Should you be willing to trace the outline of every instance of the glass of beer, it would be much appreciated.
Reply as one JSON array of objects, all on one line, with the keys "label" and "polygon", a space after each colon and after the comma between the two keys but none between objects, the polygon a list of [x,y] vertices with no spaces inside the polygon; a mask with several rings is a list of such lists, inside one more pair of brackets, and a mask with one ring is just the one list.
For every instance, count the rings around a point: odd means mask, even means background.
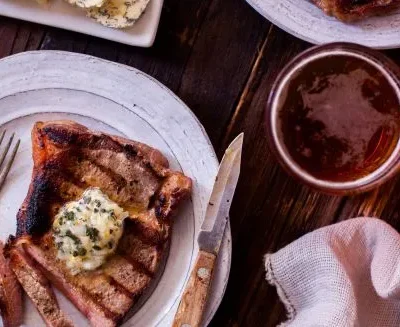
[{"label": "glass of beer", "polygon": [[347,194],[364,192],[378,186],[392,177],[399,170],[400,146],[400,85],[399,81],[400,71],[396,64],[381,53],[362,46],[345,43],[334,43],[309,49],[292,60],[279,75],[271,91],[266,110],[267,128],[271,147],[282,166],[292,175],[304,183],[321,191],[336,194]]}]

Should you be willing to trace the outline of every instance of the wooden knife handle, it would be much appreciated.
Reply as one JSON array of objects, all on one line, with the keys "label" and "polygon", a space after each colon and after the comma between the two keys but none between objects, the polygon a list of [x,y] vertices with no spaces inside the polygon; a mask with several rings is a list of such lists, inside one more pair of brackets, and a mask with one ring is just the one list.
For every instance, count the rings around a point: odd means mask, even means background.
[{"label": "wooden knife handle", "polygon": [[202,320],[203,312],[206,304],[207,298],[211,283],[216,256],[215,255],[204,251],[200,251],[197,258],[196,263],[186,287],[173,323],[173,327],[199,327]]}]

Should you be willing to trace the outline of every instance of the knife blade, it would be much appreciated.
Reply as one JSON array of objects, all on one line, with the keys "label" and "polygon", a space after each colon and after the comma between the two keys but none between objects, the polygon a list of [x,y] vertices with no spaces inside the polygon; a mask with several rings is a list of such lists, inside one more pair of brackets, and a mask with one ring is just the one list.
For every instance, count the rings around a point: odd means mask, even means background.
[{"label": "knife blade", "polygon": [[199,249],[211,253],[218,254],[221,242],[225,231],[226,225],[229,219],[229,212],[232,201],[240,173],[241,157],[243,141],[243,132],[230,144],[225,153],[221,162],[212,193],[211,194],[201,231],[198,237]]},{"label": "knife blade", "polygon": [[192,271],[181,300],[173,323],[173,327],[199,327],[201,323],[202,318],[210,287],[215,263],[221,244],[229,217],[229,211],[239,177],[243,142],[243,132],[232,142],[226,151],[222,160],[220,166],[206,212],[204,220],[198,237],[199,251],[194,268]]}]

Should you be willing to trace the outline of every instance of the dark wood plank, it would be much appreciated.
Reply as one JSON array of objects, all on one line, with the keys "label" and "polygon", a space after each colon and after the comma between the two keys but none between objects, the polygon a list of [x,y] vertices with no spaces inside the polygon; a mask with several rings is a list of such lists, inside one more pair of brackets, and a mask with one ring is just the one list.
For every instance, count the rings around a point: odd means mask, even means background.
[{"label": "dark wood plank", "polygon": [[15,20],[7,18],[2,18],[0,26],[0,58],[7,56],[11,53],[14,43],[16,37],[18,32],[18,22]]},{"label": "dark wood plank", "polygon": [[0,58],[13,54],[25,51],[38,49],[43,39],[45,27],[35,24],[28,23],[9,18],[2,18],[0,24]]},{"label": "dark wood plank", "polygon": [[38,50],[55,50],[76,52],[80,53],[84,53],[87,45],[87,41],[89,36],[60,29],[49,27],[47,27],[47,31],[40,46]]},{"label": "dark wood plank", "polygon": [[14,42],[11,54],[14,54],[30,50],[35,50],[39,48],[44,36],[44,27],[36,24],[32,24],[24,22],[19,22],[19,26],[17,34],[15,36]]},{"label": "dark wood plank", "polygon": [[[24,43],[25,45],[24,51],[32,50],[36,50],[40,48],[42,43],[43,42],[46,30],[46,27],[38,24],[24,23],[23,22],[21,30],[24,31],[26,30],[29,31],[29,35],[27,41]],[[21,51],[22,53],[22,48]]]},{"label": "dark wood plank", "polygon": [[270,24],[259,15],[243,0],[214,0],[202,26],[194,46],[184,74],[178,94],[189,106],[193,110],[205,127],[214,146],[218,145],[237,101],[239,95],[245,84],[263,41],[268,31]]},{"label": "dark wood plank", "polygon": [[137,68],[149,74],[157,79],[175,92],[178,90],[186,65],[188,59],[202,23],[205,18],[208,11],[211,0],[190,0],[182,2],[181,0],[165,0],[157,36],[154,45],[148,49],[135,48],[133,51],[131,47],[125,47],[118,52],[118,62]]},{"label": "dark wood plank", "polygon": [[268,147],[264,123],[264,107],[273,82],[279,71],[291,58],[309,45],[292,37],[273,27],[268,34],[234,114],[224,141],[220,149],[220,155],[234,136],[243,131],[245,135],[242,172],[231,213],[231,219],[233,239],[233,257],[231,273],[226,295],[218,312],[211,326],[274,326],[284,319],[285,314],[277,298],[275,290],[266,284],[263,260],[264,253],[275,251],[311,230],[335,221],[343,205],[342,198],[323,195],[312,191],[288,177],[276,163]]},{"label": "dark wood plank", "polygon": [[112,61],[118,61],[118,53],[121,52],[124,47],[124,46],[117,44],[115,44],[111,46],[111,42],[107,40],[90,38],[88,42],[84,51],[87,54],[103,58],[104,59]]},{"label": "dark wood plank", "polygon": [[27,29],[27,24],[21,23],[19,23],[18,25],[17,34],[16,32],[11,52],[11,54],[19,53],[24,51],[27,45],[28,40],[30,35],[30,31],[28,27]]}]

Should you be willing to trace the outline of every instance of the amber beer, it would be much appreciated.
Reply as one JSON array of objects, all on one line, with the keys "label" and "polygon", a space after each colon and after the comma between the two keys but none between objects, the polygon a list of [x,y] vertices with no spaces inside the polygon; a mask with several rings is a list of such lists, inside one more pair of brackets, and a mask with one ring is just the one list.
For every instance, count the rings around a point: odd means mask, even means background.
[{"label": "amber beer", "polygon": [[350,56],[332,56],[316,60],[300,71],[294,79],[287,85],[287,96],[281,104],[279,111],[280,134],[289,153],[296,162],[306,171],[318,178],[335,181],[346,181],[358,179],[372,172],[390,156],[397,142],[399,134],[400,109],[398,96],[386,77],[375,67],[361,59]]},{"label": "amber beer", "polygon": [[280,74],[271,91],[266,110],[267,125],[271,147],[283,167],[291,174],[309,185],[330,193],[343,194],[365,191],[377,186],[397,173],[400,166],[400,106],[399,67],[382,54],[367,48],[353,44],[337,43],[312,48],[301,54],[290,62]]}]

